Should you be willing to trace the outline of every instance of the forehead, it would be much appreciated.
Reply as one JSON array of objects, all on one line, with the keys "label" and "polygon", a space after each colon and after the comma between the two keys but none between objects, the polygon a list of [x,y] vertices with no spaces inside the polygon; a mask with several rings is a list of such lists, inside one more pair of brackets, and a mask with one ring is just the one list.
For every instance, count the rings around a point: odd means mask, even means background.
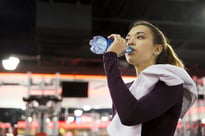
[{"label": "forehead", "polygon": [[128,34],[131,35],[135,35],[139,33],[137,32],[142,32],[146,34],[147,35],[151,35],[152,33],[149,27],[143,25],[140,25],[136,26],[130,29],[130,30]]}]

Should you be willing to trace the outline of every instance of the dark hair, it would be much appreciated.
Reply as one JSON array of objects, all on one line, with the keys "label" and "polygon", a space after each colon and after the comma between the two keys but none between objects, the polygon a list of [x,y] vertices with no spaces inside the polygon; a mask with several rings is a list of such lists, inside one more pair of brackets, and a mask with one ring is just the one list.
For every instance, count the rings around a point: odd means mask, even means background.
[{"label": "dark hair", "polygon": [[149,27],[153,34],[154,40],[154,44],[161,44],[163,46],[163,50],[162,51],[158,56],[156,62],[156,64],[169,64],[174,65],[179,67],[184,68],[184,64],[183,63],[179,58],[172,47],[168,42],[168,40],[165,36],[163,32],[158,29],[160,28],[158,28],[149,22],[147,21],[137,21],[133,23],[130,28],[131,28],[141,25]]}]

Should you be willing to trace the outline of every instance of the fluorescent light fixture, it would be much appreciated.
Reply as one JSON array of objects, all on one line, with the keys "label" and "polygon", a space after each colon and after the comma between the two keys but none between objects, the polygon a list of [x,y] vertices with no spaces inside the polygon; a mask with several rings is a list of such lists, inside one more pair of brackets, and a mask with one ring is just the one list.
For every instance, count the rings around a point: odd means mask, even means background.
[{"label": "fluorescent light fixture", "polygon": [[13,56],[9,57],[8,59],[4,59],[2,60],[2,64],[4,68],[4,69],[9,70],[15,70],[18,65],[20,61],[19,58],[15,57],[11,57]]}]

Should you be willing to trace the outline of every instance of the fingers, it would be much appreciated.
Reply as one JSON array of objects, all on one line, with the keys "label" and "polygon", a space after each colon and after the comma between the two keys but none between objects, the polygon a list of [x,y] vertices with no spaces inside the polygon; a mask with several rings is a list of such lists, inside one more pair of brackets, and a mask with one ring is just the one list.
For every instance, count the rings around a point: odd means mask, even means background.
[{"label": "fingers", "polygon": [[121,35],[117,34],[112,34],[107,37],[110,39],[118,39],[122,38]]},{"label": "fingers", "polygon": [[125,44],[125,40],[122,36],[121,38],[121,35],[117,34],[112,34],[108,36],[109,39],[113,39],[114,40],[111,45],[108,49],[107,51],[111,51],[114,52],[119,55],[125,48],[126,47]]},{"label": "fingers", "polygon": [[121,38],[121,35],[117,34],[112,34],[108,36],[109,39],[113,39],[116,44],[117,42],[118,46],[120,45],[123,46],[125,45],[125,40],[122,36]]}]

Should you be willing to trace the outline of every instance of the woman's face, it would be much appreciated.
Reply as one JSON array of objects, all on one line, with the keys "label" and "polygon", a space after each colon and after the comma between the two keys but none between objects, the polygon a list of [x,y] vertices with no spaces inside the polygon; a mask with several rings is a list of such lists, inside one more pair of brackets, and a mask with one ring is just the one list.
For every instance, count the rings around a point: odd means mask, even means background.
[{"label": "woman's face", "polygon": [[154,54],[154,53],[156,46],[154,45],[153,38],[154,38],[152,33],[149,27],[143,25],[139,25],[132,28],[129,32],[126,37],[126,44],[129,46],[133,47],[135,51],[129,54],[126,54],[126,59],[128,63],[133,65],[137,67],[141,65],[144,66],[148,66],[156,63],[156,57]]}]

